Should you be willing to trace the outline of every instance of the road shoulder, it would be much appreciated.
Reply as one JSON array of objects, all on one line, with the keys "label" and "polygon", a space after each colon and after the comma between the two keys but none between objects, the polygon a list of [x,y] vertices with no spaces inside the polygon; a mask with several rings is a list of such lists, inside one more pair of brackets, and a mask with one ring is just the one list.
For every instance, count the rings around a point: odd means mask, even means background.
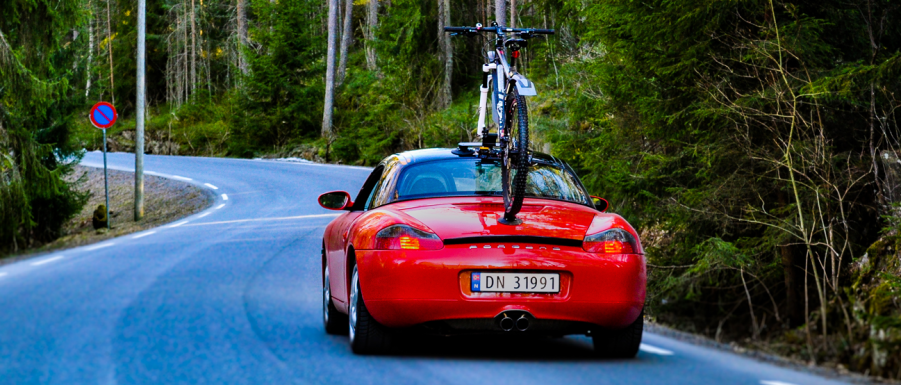
[{"label": "road shoulder", "polygon": [[144,219],[138,222],[134,220],[134,172],[109,169],[110,213],[110,230],[95,230],[92,225],[93,212],[101,204],[105,204],[103,169],[78,165],[72,174],[66,177],[71,181],[77,181],[76,190],[90,192],[91,196],[81,212],[64,224],[61,237],[54,241],[7,256],[0,256],[0,265],[8,264],[42,255],[49,252],[63,250],[95,243],[160,226],[186,217],[210,207],[215,202],[215,195],[209,190],[181,181],[145,174],[144,192],[145,200]]},{"label": "road shoulder", "polygon": [[654,322],[645,322],[645,331],[695,345],[735,354],[762,362],[785,368],[808,373],[827,378],[855,384],[899,384],[897,382],[875,377],[867,376],[861,374],[835,368],[820,366],[744,347],[737,343],[728,343],[718,342],[704,336],[682,331]]}]

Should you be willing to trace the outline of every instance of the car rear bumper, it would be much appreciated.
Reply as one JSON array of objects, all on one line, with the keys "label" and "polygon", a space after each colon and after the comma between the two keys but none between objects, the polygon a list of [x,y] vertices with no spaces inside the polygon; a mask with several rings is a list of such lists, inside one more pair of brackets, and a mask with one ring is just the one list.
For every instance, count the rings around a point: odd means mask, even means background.
[{"label": "car rear bumper", "polygon": [[[376,320],[388,327],[407,327],[435,321],[474,319],[492,319],[504,311],[519,310],[528,312],[537,321],[565,321],[617,328],[628,326],[640,315],[646,296],[646,265],[644,256],[636,254],[593,254],[574,247],[534,245],[528,250],[525,244],[518,248],[481,245],[446,245],[442,250],[426,251],[392,250],[388,251],[356,250],[361,288],[367,308]],[[470,279],[472,271],[537,272],[558,272],[561,278],[560,292],[552,294],[522,293],[487,293],[470,291]]]}]

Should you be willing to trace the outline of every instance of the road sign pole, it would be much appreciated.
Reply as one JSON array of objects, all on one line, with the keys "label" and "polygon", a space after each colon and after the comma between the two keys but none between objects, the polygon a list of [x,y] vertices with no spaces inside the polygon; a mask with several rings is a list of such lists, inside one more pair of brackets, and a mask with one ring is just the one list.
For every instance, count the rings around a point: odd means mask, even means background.
[{"label": "road sign pole", "polygon": [[94,126],[103,131],[103,149],[104,171],[104,180],[106,200],[106,215],[107,229],[110,230],[109,201],[108,176],[107,157],[107,140],[106,129],[112,126],[116,121],[118,116],[114,106],[109,103],[100,101],[91,108],[89,115],[89,119]]},{"label": "road sign pole", "polygon": [[106,201],[106,215],[107,229],[110,230],[109,202],[108,181],[107,156],[107,144],[106,131],[107,130],[103,129],[103,141],[104,145],[103,148],[104,170],[105,191]]},{"label": "road sign pole", "polygon": [[137,29],[137,89],[136,114],[135,169],[135,186],[134,217],[135,221],[141,220],[144,214],[143,195],[144,186],[143,173],[145,106],[145,46],[146,24],[146,0],[138,0]]},{"label": "road sign pole", "polygon": [[108,174],[107,159],[107,140],[106,129],[112,126],[116,121],[118,116],[114,106],[109,103],[100,101],[91,108],[89,115],[89,119],[94,126],[103,131],[103,149],[104,171],[104,178],[106,201],[106,213],[107,229],[110,230],[109,203]]}]

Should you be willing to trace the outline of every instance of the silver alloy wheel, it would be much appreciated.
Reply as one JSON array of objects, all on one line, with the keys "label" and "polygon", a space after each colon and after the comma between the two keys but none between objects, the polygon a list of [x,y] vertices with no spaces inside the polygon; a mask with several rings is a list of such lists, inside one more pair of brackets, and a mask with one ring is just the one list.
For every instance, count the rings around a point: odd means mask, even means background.
[{"label": "silver alloy wheel", "polygon": [[349,322],[349,338],[352,343],[355,337],[355,329],[357,318],[357,303],[359,299],[359,280],[357,267],[355,266],[352,274],[351,291],[348,316]]},{"label": "silver alloy wheel", "polygon": [[329,307],[331,299],[330,291],[329,268],[326,266],[324,273],[323,301],[323,313],[324,321],[325,325],[328,325],[329,319]]}]

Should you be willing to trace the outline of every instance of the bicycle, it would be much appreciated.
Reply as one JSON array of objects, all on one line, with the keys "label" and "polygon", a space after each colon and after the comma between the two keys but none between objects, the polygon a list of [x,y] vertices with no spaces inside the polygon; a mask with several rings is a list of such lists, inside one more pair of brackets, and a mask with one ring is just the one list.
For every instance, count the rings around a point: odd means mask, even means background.
[{"label": "bicycle", "polygon": [[[516,60],[519,59],[521,49],[527,46],[527,40],[540,35],[555,34],[553,29],[511,28],[501,26],[494,22],[491,27],[483,27],[480,23],[473,27],[447,27],[443,29],[453,35],[478,36],[484,33],[495,33],[495,49],[487,52],[486,62],[482,67],[483,75],[480,90],[479,114],[477,130],[482,142],[468,143],[461,143],[459,151],[466,154],[469,146],[479,146],[478,157],[489,160],[498,159],[502,162],[502,186],[505,214],[498,222],[509,225],[517,225],[523,222],[515,216],[522,209],[528,171],[531,161],[529,146],[528,117],[525,96],[537,96],[533,83],[516,71]],[[492,89],[492,116],[497,128],[497,133],[491,133],[486,123],[488,95]]]}]

